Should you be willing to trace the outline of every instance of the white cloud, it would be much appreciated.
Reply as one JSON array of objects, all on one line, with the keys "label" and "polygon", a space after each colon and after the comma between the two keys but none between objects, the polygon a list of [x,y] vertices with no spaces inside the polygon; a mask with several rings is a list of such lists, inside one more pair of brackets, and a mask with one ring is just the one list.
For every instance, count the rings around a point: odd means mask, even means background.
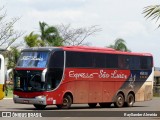
[{"label": "white cloud", "polygon": [[72,10],[60,11],[54,10],[56,11],[39,11],[33,10],[32,12],[31,10],[29,14],[28,12],[28,16],[31,17],[35,17],[33,18],[41,20],[43,19],[47,19],[48,22],[48,20],[51,21],[51,20],[54,21],[54,20],[58,22],[60,20],[68,20],[66,21],[70,20],[72,21],[73,19],[73,21],[77,19],[80,19],[78,18],[84,14],[80,11],[78,10]]},{"label": "white cloud", "polygon": [[117,36],[119,36],[123,38],[124,37],[131,37],[135,36],[142,35],[146,36],[147,35],[147,31],[145,25],[144,27],[143,23],[141,23],[138,21],[129,21],[121,25]]}]

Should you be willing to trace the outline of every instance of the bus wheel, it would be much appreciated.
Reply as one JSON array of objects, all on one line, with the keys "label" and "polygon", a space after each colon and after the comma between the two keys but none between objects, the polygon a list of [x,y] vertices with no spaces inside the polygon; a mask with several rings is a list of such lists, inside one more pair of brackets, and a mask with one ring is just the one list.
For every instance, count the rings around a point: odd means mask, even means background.
[{"label": "bus wheel", "polygon": [[99,103],[100,107],[105,108],[112,106],[111,105],[111,103]]},{"label": "bus wheel", "polygon": [[118,108],[123,107],[124,103],[124,96],[120,93],[116,96],[116,100],[114,104],[116,108],[117,106]]},{"label": "bus wheel", "polygon": [[38,110],[44,110],[46,107],[46,105],[40,105],[34,104],[34,107]]},{"label": "bus wheel", "polygon": [[95,108],[97,104],[98,103],[88,103],[89,107],[91,108]]},{"label": "bus wheel", "polygon": [[127,98],[127,102],[125,103],[127,107],[132,107],[135,101],[135,98],[133,94],[131,93],[129,94],[128,94]]},{"label": "bus wheel", "polygon": [[57,108],[62,109],[60,108],[65,109],[69,109],[70,108],[72,103],[72,99],[71,96],[66,94],[63,98],[63,103],[61,105],[57,105],[56,104]]}]

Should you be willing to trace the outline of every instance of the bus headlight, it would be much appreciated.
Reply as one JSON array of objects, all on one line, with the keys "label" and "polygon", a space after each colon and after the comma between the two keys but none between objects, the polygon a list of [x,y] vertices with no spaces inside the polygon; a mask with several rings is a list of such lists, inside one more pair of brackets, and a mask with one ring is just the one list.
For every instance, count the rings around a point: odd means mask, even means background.
[{"label": "bus headlight", "polygon": [[14,98],[19,98],[19,96],[17,95],[13,95]]},{"label": "bus headlight", "polygon": [[46,98],[46,96],[42,95],[43,96],[39,96],[35,97],[37,102],[39,103],[37,104],[45,104]]},{"label": "bus headlight", "polygon": [[46,99],[46,96],[42,95],[43,96],[38,96],[34,98],[41,99]]}]

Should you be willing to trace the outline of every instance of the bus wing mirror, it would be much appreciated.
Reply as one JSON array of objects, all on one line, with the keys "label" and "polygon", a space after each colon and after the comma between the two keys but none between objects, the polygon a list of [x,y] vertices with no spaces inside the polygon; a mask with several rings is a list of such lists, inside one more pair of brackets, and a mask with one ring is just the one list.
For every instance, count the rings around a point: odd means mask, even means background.
[{"label": "bus wing mirror", "polygon": [[47,70],[48,69],[44,69],[42,72],[41,79],[42,82],[45,82],[45,77]]}]

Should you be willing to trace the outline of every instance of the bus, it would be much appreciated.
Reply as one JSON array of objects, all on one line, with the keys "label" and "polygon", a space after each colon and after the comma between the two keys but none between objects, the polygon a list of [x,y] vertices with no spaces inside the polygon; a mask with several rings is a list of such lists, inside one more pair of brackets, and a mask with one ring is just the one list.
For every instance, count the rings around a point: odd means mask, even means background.
[{"label": "bus", "polygon": [[5,75],[4,68],[5,70],[4,65],[4,58],[0,53],[0,99],[1,101],[4,97],[4,87],[5,79]]},{"label": "bus", "polygon": [[149,53],[138,53],[117,51],[111,48],[86,47],[82,46],[67,46],[65,47],[31,48],[22,50],[20,57],[14,70],[14,94],[13,99],[15,103],[26,104],[33,104],[36,109],[44,109],[48,105],[55,105],[59,108],[67,109],[71,107],[71,104],[88,104],[92,108],[96,107],[98,103],[102,107],[108,107],[113,103],[115,107],[121,107],[125,106],[132,107],[136,101],[142,101],[151,100],[153,95],[153,62],[153,56]]}]

